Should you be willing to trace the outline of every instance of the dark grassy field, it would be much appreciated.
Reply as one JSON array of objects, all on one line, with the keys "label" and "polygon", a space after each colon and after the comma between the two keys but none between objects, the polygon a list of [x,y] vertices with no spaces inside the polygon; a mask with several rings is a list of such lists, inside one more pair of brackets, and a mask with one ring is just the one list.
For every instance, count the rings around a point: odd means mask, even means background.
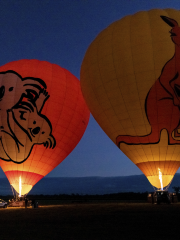
[{"label": "dark grassy field", "polygon": [[154,205],[146,203],[100,203],[96,204],[89,203],[83,204],[44,205],[37,208],[14,208],[0,209],[0,240],[15,240],[13,239],[22,240],[20,239],[29,240],[42,240],[46,239],[51,240],[57,239],[66,240],[112,240],[116,239],[120,240],[129,239],[127,240],[140,239],[144,240],[149,239],[153,240],[160,239],[179,239],[180,204],[163,205]]}]

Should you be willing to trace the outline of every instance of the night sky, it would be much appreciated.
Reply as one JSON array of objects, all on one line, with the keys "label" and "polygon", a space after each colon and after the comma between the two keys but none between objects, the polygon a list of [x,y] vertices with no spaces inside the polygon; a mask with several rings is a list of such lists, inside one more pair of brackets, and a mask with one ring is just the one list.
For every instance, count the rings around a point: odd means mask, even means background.
[{"label": "night sky", "polygon": [[[160,9],[171,8],[180,9],[180,0],[14,0],[0,0],[0,27],[1,31],[0,38],[1,45],[0,50],[0,66],[15,60],[26,59],[35,59],[48,61],[59,65],[68,70],[78,78],[80,78],[80,72],[81,64],[87,49],[90,44],[101,31],[113,22],[120,19],[125,16],[144,10],[149,10],[155,8],[162,8]],[[105,176],[123,176],[141,174],[142,173],[116,146],[106,135],[91,115],[89,124],[84,135],[78,145],[68,157],[55,169],[46,176],[66,177]],[[5,176],[1,169],[0,176]]]}]

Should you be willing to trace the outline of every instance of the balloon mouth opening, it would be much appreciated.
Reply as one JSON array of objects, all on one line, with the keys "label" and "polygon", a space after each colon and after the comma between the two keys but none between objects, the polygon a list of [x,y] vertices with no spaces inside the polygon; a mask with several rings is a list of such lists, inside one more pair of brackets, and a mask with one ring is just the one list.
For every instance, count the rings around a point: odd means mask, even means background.
[{"label": "balloon mouth opening", "polygon": [[19,196],[17,197],[23,197],[27,195],[29,193],[33,186],[28,184],[22,184],[21,179],[19,182],[13,183],[11,185],[13,193],[14,194]]},{"label": "balloon mouth opening", "polygon": [[173,179],[174,175],[163,175],[159,169],[159,175],[150,176],[146,176],[149,181],[153,187],[155,191],[168,191],[168,189]]},{"label": "balloon mouth opening", "polygon": [[14,195],[19,196],[19,195],[24,196],[28,194],[34,185],[44,177],[45,176],[36,173],[23,171],[18,171],[12,170],[14,171],[4,171],[8,179],[11,186],[12,191]]}]

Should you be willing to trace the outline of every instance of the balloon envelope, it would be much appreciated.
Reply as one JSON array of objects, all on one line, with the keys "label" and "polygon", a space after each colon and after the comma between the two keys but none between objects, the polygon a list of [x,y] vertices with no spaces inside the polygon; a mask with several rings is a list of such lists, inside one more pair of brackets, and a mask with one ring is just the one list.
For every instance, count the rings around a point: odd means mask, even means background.
[{"label": "balloon envelope", "polygon": [[61,162],[65,159],[68,154],[75,148],[83,135],[88,123],[90,114],[82,95],[79,80],[68,71],[55,64],[51,64],[45,61],[31,60],[22,60],[12,62],[0,67],[0,129],[1,133],[0,156],[0,165],[7,177],[10,183],[18,193],[27,194],[36,183],[53,169]]},{"label": "balloon envelope", "polygon": [[[124,17],[120,20],[113,23],[99,34],[89,47],[86,53],[82,64],[80,80],[83,94],[91,112],[95,119],[115,144],[141,169],[153,186],[159,188],[167,186],[171,181],[173,177],[180,165],[180,132],[179,128],[180,114],[180,81],[179,77],[180,65],[180,52],[179,48],[180,38],[180,12],[173,9],[160,10],[159,8],[152,10],[139,12],[133,15]],[[162,183],[160,178],[162,175]]]}]

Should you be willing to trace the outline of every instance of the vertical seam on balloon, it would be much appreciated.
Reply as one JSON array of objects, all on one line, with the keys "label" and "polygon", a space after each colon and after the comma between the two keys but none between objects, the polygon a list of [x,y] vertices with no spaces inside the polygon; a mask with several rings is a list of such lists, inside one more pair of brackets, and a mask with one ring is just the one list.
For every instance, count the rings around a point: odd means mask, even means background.
[{"label": "vertical seam on balloon", "polygon": [[[111,44],[112,54],[112,60],[114,68],[115,76],[116,74],[116,79],[118,86],[120,92],[121,92],[121,88],[120,88],[118,79],[117,74],[116,67],[115,66],[114,59],[113,54],[114,56],[113,44]],[[125,130],[123,125],[121,123],[118,117],[114,108],[113,109],[119,123],[124,130]],[[116,25],[116,23],[114,23],[112,33],[112,40],[113,38],[114,32]],[[123,98],[124,105],[126,108],[127,111],[127,108],[122,94],[121,93],[122,100]],[[116,130],[112,132],[118,132]]]},{"label": "vertical seam on balloon", "polygon": [[65,76],[63,80],[66,84],[64,85],[66,85],[65,88],[65,92],[62,105],[61,111],[59,112],[59,116],[56,124],[54,128],[54,131],[56,131],[56,127],[57,127],[62,114],[64,107],[64,103],[66,98],[67,92],[67,79],[66,70],[64,68],[60,68],[62,69]]},{"label": "vertical seam on balloon", "polygon": [[[132,22],[133,20],[131,15],[130,24],[130,32],[129,30],[130,34],[129,33],[130,37],[130,41],[132,44],[131,33],[131,28]],[[131,51],[132,60],[133,68],[134,71],[134,60],[133,62],[134,57],[132,53],[132,47],[130,43]],[[138,88],[136,80],[137,76],[136,78],[135,70],[134,72],[134,76],[136,87],[136,91],[137,89],[138,91]],[[147,163],[148,161],[148,157],[145,151],[144,150],[143,146],[142,149],[147,159]],[[140,102],[139,92],[137,91],[138,98],[139,104]],[[140,105],[142,113],[143,112],[145,112],[145,111],[144,107],[142,110],[141,103]],[[150,171],[148,166],[145,167],[147,168],[150,173],[151,171]],[[136,131],[135,128],[134,129],[136,133],[136,136],[141,137],[139,136],[138,136]],[[134,126],[133,122],[131,121],[132,123],[133,128]],[[145,161],[145,165],[147,165],[146,163]],[[152,170],[151,167],[149,168]],[[143,118],[144,120],[144,115]],[[144,103],[145,105],[145,102]]]},{"label": "vertical seam on balloon", "polygon": [[[153,41],[151,36],[152,32],[151,23],[150,19],[149,12],[147,12],[148,19],[149,21],[150,30],[150,34],[151,40],[152,48],[153,50]],[[155,160],[152,147],[150,144],[151,154],[152,155],[154,162]],[[153,64],[154,70],[155,72],[154,59],[154,54],[152,50],[153,60]],[[156,78],[155,80],[156,75],[155,77],[155,73],[154,76],[154,82],[150,88],[151,90],[151,88],[155,82],[156,81],[158,80]],[[155,174],[153,168],[152,169],[151,167],[153,175],[156,175],[156,171]],[[151,132],[152,131],[152,127],[150,124],[151,128]],[[157,95],[156,93],[156,97],[157,99]],[[160,155],[159,157],[160,160]],[[160,152],[158,153],[160,154]],[[146,105],[146,102],[145,103]]]},{"label": "vertical seam on balloon", "polygon": [[[98,65],[99,73],[101,77],[102,88],[104,88],[104,93],[106,94],[106,98],[108,99],[112,109],[114,110],[114,114],[115,112],[115,111],[112,104],[111,103],[110,98],[108,96],[107,91],[104,86],[104,82],[102,80],[102,76],[99,65],[99,51],[100,39],[97,44],[98,48],[97,46],[97,53]],[[113,128],[113,132],[115,132],[114,126],[113,125],[107,116],[107,114],[106,114],[104,109],[103,108],[103,113],[106,117],[106,122],[109,122],[110,124],[112,130]],[[93,86],[91,81],[91,86],[93,90],[94,94],[96,97],[96,101],[97,101],[97,97],[96,95],[95,92],[96,92],[95,89],[93,89]],[[113,50],[111,45],[111,56],[113,60]],[[111,43],[112,41],[113,31],[112,29],[111,36]],[[112,132],[111,130],[108,134],[108,136],[110,132],[112,135]],[[115,23],[113,26],[114,28]],[[110,82],[113,80],[108,81]],[[102,105],[100,104],[99,104],[100,106]],[[104,128],[103,126],[103,131],[104,129]],[[104,125],[104,121],[103,124]]]},{"label": "vertical seam on balloon", "polygon": [[[29,165],[29,169],[27,170],[29,173],[32,165],[32,162],[34,157],[34,153],[33,149],[32,149],[30,154],[28,158],[31,157],[30,164]],[[37,63],[36,67],[34,71],[36,72],[37,70],[37,65],[40,63],[38,61],[38,64]],[[29,123],[29,117],[28,119],[28,125]],[[27,158],[26,162],[28,160]],[[29,61],[31,61],[30,59]],[[26,179],[25,178],[25,180],[26,180]]]},{"label": "vertical seam on balloon", "polygon": [[[152,32],[151,26],[151,23],[150,19],[149,12],[145,13],[147,14],[149,24],[150,30],[150,37]],[[150,144],[151,154],[152,155],[154,162],[155,160],[154,158],[152,146]],[[153,175],[156,175],[156,171],[155,173],[154,170],[151,166],[151,168]],[[151,39],[152,48],[153,50],[153,45],[152,36]],[[153,58],[154,61],[154,54],[152,50]],[[150,124],[151,130],[152,132],[152,127]],[[153,63],[154,69],[155,72],[155,67]],[[154,83],[153,84],[155,83],[156,79],[154,79]],[[144,104],[145,106],[146,102],[146,100]],[[159,161],[160,159],[160,155],[159,156]],[[157,99],[157,95],[156,93],[156,97]],[[156,77],[155,75],[154,78]],[[160,154],[160,150],[159,153]]]},{"label": "vertical seam on balloon", "polygon": [[[17,160],[18,156],[18,152],[17,154],[18,150],[17,148],[17,151],[15,147],[16,153],[16,162],[18,159]],[[17,164],[15,165],[16,167],[16,171],[20,171],[17,169],[19,168],[18,164],[15,163],[14,164]],[[17,90],[17,86],[18,78],[17,80],[18,76],[16,76],[16,80],[17,78],[16,83],[16,88]],[[15,96],[16,92],[14,95],[14,103],[15,101]],[[21,76],[22,79],[21,80],[22,82],[23,77]],[[19,65],[17,62],[17,67]],[[21,75],[21,74],[20,73],[20,75]],[[22,96],[22,95],[21,94],[21,96]],[[12,163],[12,164],[13,164],[13,163]]]},{"label": "vertical seam on balloon", "polygon": [[[59,116],[55,126],[54,128],[54,132],[56,132],[56,128],[59,124],[57,123],[59,123],[62,116],[61,117],[64,108],[64,104],[66,99],[67,93],[67,77],[66,72],[67,70],[63,68],[60,69],[63,71],[64,75],[63,80],[65,83],[65,93],[63,97],[63,101],[61,111],[59,112]],[[61,148],[56,145],[56,147],[58,147],[62,152],[62,148]],[[63,134],[63,136],[60,141],[59,139],[58,141],[61,142],[63,137],[65,136]],[[52,167],[52,164],[48,164],[48,165]],[[54,162],[54,159],[53,160]]]},{"label": "vertical seam on balloon", "polygon": [[[33,145],[34,150],[34,152],[32,148],[31,151],[31,152],[28,158],[31,156],[31,162],[30,163],[28,172],[33,172],[29,169],[31,169],[32,164],[35,154],[35,153],[37,146]],[[37,60],[28,60],[32,62],[35,61],[36,61],[35,67],[35,71],[34,69],[35,72],[35,75],[37,75],[37,70],[41,64],[41,62]],[[29,117],[28,119],[28,125],[29,123]],[[35,167],[34,170],[35,172]]]},{"label": "vertical seam on balloon", "polygon": [[[131,52],[132,62],[134,74],[134,76],[136,87],[136,91],[138,89],[137,86],[136,80],[136,76],[134,68],[134,60],[133,62],[134,58],[133,55],[132,48],[131,44],[130,45]],[[129,24],[129,30],[130,28],[129,33],[129,37],[130,43],[131,43],[132,43],[131,34],[131,26],[133,18],[132,20],[132,17],[134,16],[131,16]],[[128,116],[129,120],[130,119],[132,126],[136,134],[135,136],[139,137],[136,130],[133,122],[130,117],[129,112],[129,111],[127,111],[128,113],[129,118]],[[138,102],[139,100],[139,94],[137,91],[138,97]],[[125,108],[128,110],[127,107]]]},{"label": "vertical seam on balloon", "polygon": [[[166,147],[166,153],[165,155],[166,157],[167,155],[169,143],[169,134],[170,134],[167,130],[168,136],[168,143]],[[167,10],[164,10],[168,16],[170,15],[165,11]],[[164,168],[165,170],[165,165],[166,165],[164,161]],[[172,117],[171,120],[171,124],[169,125],[172,125]],[[165,156],[165,160],[166,161],[167,160]],[[159,15],[159,17],[160,17],[160,16]],[[159,77],[160,79],[160,76]],[[160,136],[161,138],[161,135]],[[175,148],[174,147],[174,149],[175,149]],[[166,175],[167,175],[167,174],[166,173]]]},{"label": "vertical seam on balloon", "polygon": [[[113,43],[114,30],[116,26],[116,22],[112,24],[113,28],[112,27],[111,40],[111,54],[113,66],[116,77],[116,80],[118,84],[117,78],[117,74],[116,69],[114,62],[114,58],[113,54],[114,56],[113,46],[112,41]],[[114,116],[116,116],[117,120],[119,121],[119,120],[116,113],[115,109],[112,104],[111,102],[111,98],[109,97],[108,96],[107,91],[105,88],[106,95],[107,93],[107,98],[108,98],[111,105],[112,110],[113,108]],[[113,131],[110,132],[111,135],[115,135],[113,133],[115,132],[116,134],[116,130],[111,122],[112,121],[110,121],[112,128]],[[109,82],[112,82],[112,80],[111,78]]]},{"label": "vertical seam on balloon", "polygon": [[[39,68],[40,70],[43,62],[44,64],[44,61],[41,61],[40,63],[39,61],[36,67],[36,73],[37,75],[37,71]],[[33,158],[31,162],[33,161],[35,155],[35,151],[36,152],[38,148],[38,144],[36,145],[37,144],[33,145],[34,146],[32,147],[36,149],[34,149]],[[34,172],[36,172],[37,165],[40,161],[40,159],[37,159],[39,160],[35,162],[37,162],[36,167],[34,167]],[[31,177],[29,180],[30,182]],[[33,150],[32,148],[31,153],[32,151]]]},{"label": "vertical seam on balloon", "polygon": [[[51,69],[51,79],[52,80],[47,82],[49,83],[50,82],[50,88],[48,89],[47,90],[48,93],[51,92],[53,77],[53,64],[50,65]],[[42,154],[38,162],[39,163],[40,161],[42,164],[41,160],[42,159],[44,154],[46,150],[45,146]],[[44,104],[46,104],[46,110],[48,108],[49,102],[48,101]],[[43,126],[45,120],[43,118],[43,121],[41,127]],[[40,169],[43,170],[43,165],[44,167],[43,163],[42,166]],[[47,63],[44,61],[40,63],[42,64],[41,65],[44,63]],[[38,145],[36,147],[38,150]],[[52,125],[52,129],[53,131],[53,127]],[[35,170],[37,167],[38,166],[36,166]],[[40,135],[39,136],[40,138]],[[38,167],[39,168],[39,165]]]},{"label": "vertical seam on balloon", "polygon": [[[35,149],[34,148],[34,152],[32,148],[30,155],[28,156],[32,158],[31,159],[28,171],[29,173],[32,165],[32,164],[34,156]],[[38,65],[39,65],[39,61],[38,63],[36,66],[34,72],[35,70],[35,76],[36,74]],[[33,148],[35,147],[34,145]],[[31,61],[30,59],[29,61]],[[29,119],[28,120],[29,122]]]},{"label": "vertical seam on balloon", "polygon": [[[53,68],[54,64],[51,64],[51,83],[50,92],[51,92],[53,81],[54,77],[53,79]],[[55,133],[55,129],[53,129],[53,126],[51,122],[52,128],[52,135],[54,131]],[[44,151],[41,157],[42,160],[43,154],[44,154],[46,149],[44,149]],[[41,170],[45,169],[44,168],[43,169],[44,165],[43,163],[42,166]],[[47,107],[48,109],[49,102],[47,102]],[[47,174],[43,174],[44,176]],[[47,162],[46,164],[48,164]],[[49,91],[48,90],[48,92],[49,92]],[[51,97],[51,96],[50,95],[50,97]],[[49,161],[49,160],[48,159],[48,161]]]},{"label": "vertical seam on balloon", "polygon": [[[23,65],[24,62],[20,63],[19,62],[19,67],[21,64],[22,69],[23,67],[24,63]],[[23,166],[22,169],[23,172],[24,170],[24,163],[20,164]],[[25,143],[25,147],[24,156],[25,156],[26,149],[26,145]],[[27,141],[27,135],[26,137],[26,143]],[[22,78],[24,77],[22,76],[21,76]],[[17,63],[18,65],[18,62]],[[29,122],[29,119],[28,120]]]},{"label": "vertical seam on balloon", "polygon": [[[60,141],[62,141],[64,137],[66,132],[67,132],[68,128],[70,125],[74,116],[78,105],[77,101],[76,102],[76,107],[74,109],[73,113],[71,117],[71,120],[69,122],[68,127],[66,127],[66,131],[65,131],[63,136]],[[68,78],[67,74],[71,74],[68,72],[66,72],[66,82]],[[76,97],[77,100],[79,99],[79,93]],[[76,80],[79,82],[79,86],[80,88],[80,83],[78,79]],[[70,154],[74,148],[69,152],[68,153]],[[73,134],[74,136],[74,132],[71,131]],[[69,137],[68,138],[69,140]]]}]

